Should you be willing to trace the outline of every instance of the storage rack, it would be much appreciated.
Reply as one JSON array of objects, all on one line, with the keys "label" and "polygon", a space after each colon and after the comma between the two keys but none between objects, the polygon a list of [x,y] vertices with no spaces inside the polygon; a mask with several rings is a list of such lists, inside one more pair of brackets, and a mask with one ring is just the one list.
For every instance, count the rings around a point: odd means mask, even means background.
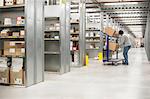
[{"label": "storage rack", "polygon": [[102,51],[101,48],[101,39],[102,41],[100,32],[101,20],[99,12],[98,14],[93,14],[87,13],[86,18],[86,37],[85,35],[86,39],[86,53],[88,54],[89,58],[97,58],[99,53]]},{"label": "storage rack", "polygon": [[[44,34],[45,40],[44,38],[45,46],[45,50],[44,54],[45,58],[45,70],[48,71],[57,72],[62,74],[70,71],[70,61],[69,40],[70,42],[69,36],[70,36],[68,32],[69,30],[67,29],[70,29],[65,27],[68,27],[69,21],[65,21],[68,19],[69,15],[69,14],[65,11],[70,9],[66,9],[66,5],[51,5],[49,6],[45,6],[45,14],[44,12],[45,18],[45,30]],[[52,13],[47,13],[47,12],[51,12]],[[57,11],[57,12],[54,11],[58,10]]]},{"label": "storage rack", "polygon": [[71,59],[71,66],[79,67],[84,65],[85,63],[85,59],[84,61],[85,57],[85,18],[84,20],[85,16],[85,2],[82,2],[85,0],[80,0],[82,1],[73,2],[72,0],[71,4],[70,17],[70,22],[71,26],[70,31],[70,43]]},{"label": "storage rack", "polygon": [[[0,68],[0,70],[1,84],[18,85],[26,86],[26,87],[40,82],[44,79],[43,75],[44,73],[42,69],[43,63],[43,51],[42,47],[43,43],[42,33],[43,29],[42,24],[43,26],[43,1],[41,0],[35,1],[31,0],[27,1],[27,0],[9,2],[10,3],[6,4],[7,2],[3,2],[3,0],[0,1],[4,3],[5,4],[0,6],[0,16],[1,14],[0,23],[0,30],[1,34],[0,39],[0,48],[2,52],[1,55],[1,61],[0,66],[4,65],[6,66],[5,70],[4,68]],[[38,8],[38,9],[35,8],[39,7]],[[37,13],[32,13],[35,12]],[[34,17],[37,16],[39,17]]]}]

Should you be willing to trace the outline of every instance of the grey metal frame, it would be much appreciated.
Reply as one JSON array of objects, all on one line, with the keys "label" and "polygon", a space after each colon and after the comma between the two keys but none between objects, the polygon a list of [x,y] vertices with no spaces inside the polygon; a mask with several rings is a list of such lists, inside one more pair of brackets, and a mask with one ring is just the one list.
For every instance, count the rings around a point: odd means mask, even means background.
[{"label": "grey metal frame", "polygon": [[79,9],[80,19],[80,24],[79,22],[80,26],[79,32],[80,30],[79,38],[79,42],[80,56],[80,60],[79,64],[80,66],[84,66],[85,64],[84,60],[85,62],[86,48],[85,44],[86,45],[85,39],[85,35],[86,21],[86,0],[80,0],[79,5]]},{"label": "grey metal frame", "polygon": [[[59,66],[60,70],[58,70],[60,74],[62,74],[70,71],[70,49],[69,51],[70,47],[69,48],[70,44],[70,29],[69,31],[70,27],[70,23],[69,25],[70,19],[70,14],[67,13],[70,11],[70,4],[68,1],[66,4],[56,5],[45,6],[45,14],[44,12],[45,17],[59,17],[60,19],[60,26],[61,24],[60,28],[61,28],[59,33],[60,33],[60,57],[59,55],[60,62]],[[52,69],[53,69],[52,67],[48,67],[50,71]],[[47,13],[50,12],[52,13]],[[51,64],[50,62],[49,64]],[[53,65],[55,65],[54,63]]]},{"label": "grey metal frame", "polygon": [[44,50],[43,43],[44,45],[43,38],[43,13],[44,9],[43,8],[44,4],[43,0],[25,0],[25,8],[26,24],[25,29],[26,27],[26,56],[25,77],[25,86],[30,86],[34,84],[38,83],[44,80],[43,64],[44,58],[43,54]]},{"label": "grey metal frame", "polygon": [[[145,36],[145,48],[149,62],[150,60],[150,27],[149,29],[150,25],[150,7],[148,13],[147,18],[147,22]],[[150,3],[149,4],[150,6]]]}]

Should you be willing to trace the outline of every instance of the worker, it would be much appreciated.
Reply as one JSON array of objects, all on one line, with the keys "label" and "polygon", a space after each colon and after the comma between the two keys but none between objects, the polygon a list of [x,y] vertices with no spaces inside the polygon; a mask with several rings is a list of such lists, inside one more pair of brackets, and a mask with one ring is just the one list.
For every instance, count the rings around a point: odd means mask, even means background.
[{"label": "worker", "polygon": [[119,32],[119,46],[123,48],[123,54],[124,58],[123,63],[124,65],[128,65],[129,64],[128,59],[128,51],[130,50],[131,46],[131,42],[128,36],[124,35],[124,33],[121,29]]}]

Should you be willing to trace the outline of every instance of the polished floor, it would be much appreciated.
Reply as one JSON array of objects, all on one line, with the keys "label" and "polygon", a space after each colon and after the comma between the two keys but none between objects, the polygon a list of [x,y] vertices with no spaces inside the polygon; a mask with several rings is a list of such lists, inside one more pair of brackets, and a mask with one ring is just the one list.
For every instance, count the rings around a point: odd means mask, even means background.
[{"label": "polished floor", "polygon": [[46,73],[46,79],[48,79],[44,82],[28,88],[17,88],[4,86],[0,86],[0,99],[150,99],[150,64],[147,60],[146,55],[144,49],[132,49],[130,52],[130,65],[128,66],[118,65],[120,66],[103,66],[101,62],[93,61],[90,62],[90,66],[89,67],[77,68],[73,68],[71,72],[63,75],[61,75],[50,73]]}]

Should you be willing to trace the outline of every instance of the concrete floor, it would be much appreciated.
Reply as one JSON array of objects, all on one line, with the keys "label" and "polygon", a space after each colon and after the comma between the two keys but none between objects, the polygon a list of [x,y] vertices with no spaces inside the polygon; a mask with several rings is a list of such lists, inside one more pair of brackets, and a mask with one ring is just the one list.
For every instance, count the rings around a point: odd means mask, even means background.
[{"label": "concrete floor", "polygon": [[102,63],[95,61],[91,61],[89,67],[79,68],[75,68],[69,73],[62,75],[52,74],[46,73],[46,79],[48,79],[44,82],[28,88],[17,88],[2,86],[0,86],[0,99],[150,99],[150,64],[147,60],[146,55],[144,49],[132,49],[130,52],[130,65],[128,66],[122,66],[122,65],[115,67],[117,66],[103,66]]}]

